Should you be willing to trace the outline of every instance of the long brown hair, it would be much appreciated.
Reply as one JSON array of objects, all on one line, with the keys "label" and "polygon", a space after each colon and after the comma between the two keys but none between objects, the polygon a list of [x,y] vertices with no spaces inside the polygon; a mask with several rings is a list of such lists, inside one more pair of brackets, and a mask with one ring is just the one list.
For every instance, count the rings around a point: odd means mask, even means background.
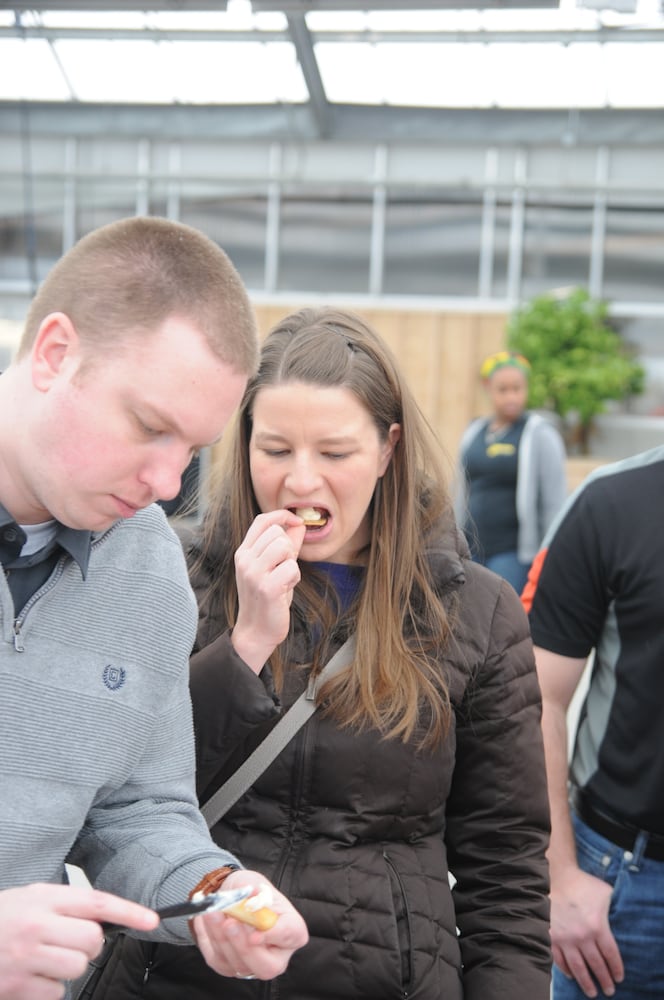
[{"label": "long brown hair", "polygon": [[206,600],[208,614],[219,615],[232,627],[238,611],[233,556],[259,510],[251,482],[249,458],[253,405],[258,393],[267,386],[297,382],[325,387],[342,386],[352,391],[374,420],[383,441],[393,423],[400,424],[401,435],[384,476],[378,480],[372,501],[370,542],[366,552],[366,576],[361,592],[347,619],[339,619],[334,602],[321,600],[320,581],[307,563],[301,562],[302,579],[296,588],[291,611],[291,636],[275,651],[270,661],[278,688],[292,663],[289,652],[294,620],[299,617],[320,639],[315,649],[312,668],[315,672],[328,659],[330,642],[355,628],[358,649],[352,667],[329,683],[322,691],[326,707],[343,726],[376,726],[386,736],[409,740],[415,733],[423,744],[439,740],[448,727],[450,712],[448,687],[438,660],[450,637],[450,616],[433,583],[426,554],[426,537],[449,511],[449,499],[441,467],[442,449],[413,397],[388,346],[360,317],[348,312],[321,308],[304,310],[284,318],[269,333],[262,346],[258,373],[249,383],[235,421],[220,487],[208,510],[203,557],[217,549],[219,532],[223,523],[225,559],[217,565],[211,591]]}]

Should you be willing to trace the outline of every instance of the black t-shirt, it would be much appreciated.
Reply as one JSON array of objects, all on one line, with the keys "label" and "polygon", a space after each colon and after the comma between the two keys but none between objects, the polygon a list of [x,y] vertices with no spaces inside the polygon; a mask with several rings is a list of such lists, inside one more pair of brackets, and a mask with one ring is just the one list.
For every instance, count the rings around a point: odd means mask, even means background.
[{"label": "black t-shirt", "polygon": [[529,617],[534,644],[569,657],[585,657],[596,646],[595,660],[590,686],[581,713],[572,765],[572,778],[579,787],[584,787],[609,812],[644,830],[664,834],[664,583],[664,447],[602,469],[572,497],[553,536],[543,542],[546,552],[539,568]]}]

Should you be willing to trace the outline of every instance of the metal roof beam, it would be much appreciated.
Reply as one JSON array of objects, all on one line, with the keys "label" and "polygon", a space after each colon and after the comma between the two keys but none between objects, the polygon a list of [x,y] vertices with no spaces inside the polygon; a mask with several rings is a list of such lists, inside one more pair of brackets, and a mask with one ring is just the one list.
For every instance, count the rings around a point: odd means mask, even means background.
[{"label": "metal roof beam", "polygon": [[289,29],[307,87],[309,92],[311,105],[319,134],[323,138],[330,134],[330,108],[323,85],[315,55],[312,39],[306,25],[304,15],[298,14],[288,14],[287,18]]},{"label": "metal roof beam", "polygon": [[[496,146],[539,145],[592,146],[602,144],[657,146],[664,144],[664,117],[660,109],[588,109],[580,110],[391,108],[330,104],[330,141],[382,142]],[[140,137],[163,141],[268,140],[301,142],[319,139],[307,105],[242,106],[178,105],[123,105],[80,102],[0,102],[0,133],[20,133],[27,115],[32,135]]]},{"label": "metal roof beam", "polygon": [[465,3],[458,0],[417,0],[411,4],[402,0],[383,0],[379,2],[368,3],[364,0],[342,0],[337,3],[321,0],[261,0],[252,0],[252,7],[255,12],[272,11],[297,12],[301,13],[329,11],[355,11],[388,10],[407,11],[411,9],[428,10],[478,8],[484,9],[543,8],[557,8],[560,0],[485,0],[481,3]]},{"label": "metal roof beam", "polygon": [[217,41],[228,42],[260,42],[264,43],[290,41],[296,46],[307,84],[311,73],[310,91],[322,86],[312,47],[316,42],[377,44],[384,43],[419,43],[440,44],[480,43],[484,44],[517,43],[557,43],[561,44],[659,42],[664,41],[664,27],[632,28],[602,26],[592,29],[536,29],[510,30],[471,28],[467,30],[397,31],[338,31],[311,32],[305,27],[291,27],[296,16],[288,16],[290,31],[273,30],[163,29],[147,26],[139,28],[88,28],[23,25],[0,26],[0,37],[13,37],[45,39],[52,43],[59,39],[80,40],[164,41],[203,42]]},{"label": "metal roof beam", "polygon": [[[124,12],[128,11],[217,12],[229,5],[221,0],[142,0],[66,0],[66,4],[61,0],[8,0],[6,6],[16,11],[53,10],[107,11]],[[302,2],[298,0],[252,0],[253,12],[280,12],[304,15],[309,12],[392,10],[408,11],[413,6],[406,0],[384,0],[378,3],[365,0],[343,0],[339,2]],[[557,8],[560,0],[485,0],[470,4],[461,0],[417,0],[416,10],[427,10],[475,8],[487,9],[542,8]]]}]

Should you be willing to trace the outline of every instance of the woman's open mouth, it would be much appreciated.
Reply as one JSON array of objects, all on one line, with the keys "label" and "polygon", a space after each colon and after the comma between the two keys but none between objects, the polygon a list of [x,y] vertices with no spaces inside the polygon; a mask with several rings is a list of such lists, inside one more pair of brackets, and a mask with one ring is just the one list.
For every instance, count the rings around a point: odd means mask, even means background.
[{"label": "woman's open mouth", "polygon": [[323,527],[327,524],[329,517],[329,513],[325,508],[308,506],[306,507],[298,507],[290,508],[295,514],[303,520],[307,529],[319,529]]}]

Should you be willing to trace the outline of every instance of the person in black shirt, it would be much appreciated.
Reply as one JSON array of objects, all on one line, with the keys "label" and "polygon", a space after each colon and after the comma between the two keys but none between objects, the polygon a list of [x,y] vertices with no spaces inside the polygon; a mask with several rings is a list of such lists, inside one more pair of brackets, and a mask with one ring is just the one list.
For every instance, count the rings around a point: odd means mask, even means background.
[{"label": "person in black shirt", "polygon": [[[664,631],[662,627],[662,595],[664,591],[664,535],[660,529],[664,487],[664,446],[620,462],[602,467],[590,476],[570,499],[535,559],[523,600],[528,610],[543,700],[543,722],[552,823],[550,851],[554,1000],[577,1000],[582,997],[613,996],[621,1000],[664,997],[664,743],[661,737],[664,696]],[[593,650],[592,672],[581,710],[569,771],[567,749],[567,710]]]}]

